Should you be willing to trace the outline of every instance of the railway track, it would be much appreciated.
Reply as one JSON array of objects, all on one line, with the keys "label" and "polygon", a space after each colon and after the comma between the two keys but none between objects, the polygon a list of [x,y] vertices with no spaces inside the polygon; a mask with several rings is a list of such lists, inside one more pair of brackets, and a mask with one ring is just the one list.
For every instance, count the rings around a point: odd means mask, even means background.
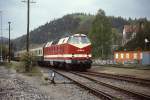
[{"label": "railway track", "polygon": [[86,72],[81,72],[88,75],[90,75],[102,77],[114,79],[123,81],[127,81],[133,83],[135,83],[143,85],[150,87],[150,80],[148,79],[137,78],[130,76],[121,75],[117,75],[105,73],[93,72],[90,71]]},{"label": "railway track", "polygon": [[104,100],[117,100],[117,98],[104,92],[99,90],[87,85],[72,78],[67,76],[68,75],[64,74],[64,71],[59,71],[52,69],[53,71],[61,75],[74,82],[79,86],[87,90],[89,90],[89,92],[90,92],[96,96]]},{"label": "railway track", "polygon": [[[77,84],[78,85],[90,91],[90,92],[104,100],[130,100],[128,99],[133,100],[150,100],[150,96],[140,93],[138,93],[131,91],[119,88],[120,87],[117,87],[104,83],[97,81],[99,80],[92,79],[83,75],[82,75],[77,72],[69,72],[69,75],[68,72],[61,71],[55,70],[53,70],[57,73],[69,79],[70,80],[71,80]],[[82,80],[85,80],[81,78],[84,78],[88,80],[89,80],[91,81],[87,81],[83,82]],[[75,77],[71,74],[73,74],[78,78],[73,78]]]},{"label": "railway track", "polygon": [[79,72],[70,72],[72,73],[79,76],[86,78],[97,83],[105,86],[116,90],[124,93],[128,95],[131,95],[136,97],[141,100],[150,100],[150,95],[148,95],[141,93],[133,91],[126,89],[121,88],[119,87],[113,86],[113,85],[102,82],[101,81],[94,78],[92,78],[86,75],[82,74]]}]

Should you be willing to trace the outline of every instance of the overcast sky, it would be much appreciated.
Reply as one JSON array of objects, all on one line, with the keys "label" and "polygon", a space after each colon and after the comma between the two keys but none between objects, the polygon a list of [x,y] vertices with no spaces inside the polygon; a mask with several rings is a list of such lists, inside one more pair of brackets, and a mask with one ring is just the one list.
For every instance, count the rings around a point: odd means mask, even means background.
[{"label": "overcast sky", "polygon": [[[33,0],[37,2],[35,4],[31,4],[31,11],[30,20],[31,18],[30,25],[30,30],[32,30],[36,28],[41,25],[45,24],[47,22],[51,21],[51,20],[59,18],[67,14],[79,12],[87,13],[96,14],[97,10],[101,8],[102,9],[105,11],[106,15],[111,16],[121,16],[125,18],[130,18],[128,17],[135,18],[145,17],[148,18],[150,21],[150,0]],[[20,36],[24,34],[26,34],[26,27],[27,11],[26,13],[27,8],[27,4],[20,1],[23,1],[21,0],[0,0],[0,11],[2,11],[2,15],[3,21],[2,19],[3,27],[3,35],[6,37],[8,37],[8,21],[10,21],[12,22],[11,27],[11,38],[15,38]]]}]

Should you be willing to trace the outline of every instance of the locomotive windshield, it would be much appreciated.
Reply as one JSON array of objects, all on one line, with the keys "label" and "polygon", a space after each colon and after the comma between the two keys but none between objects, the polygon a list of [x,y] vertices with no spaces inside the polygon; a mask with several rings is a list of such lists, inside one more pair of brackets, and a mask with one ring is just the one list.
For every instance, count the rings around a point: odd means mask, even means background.
[{"label": "locomotive windshield", "polygon": [[85,44],[90,43],[89,39],[85,36],[73,36],[69,38],[68,43],[77,44]]}]

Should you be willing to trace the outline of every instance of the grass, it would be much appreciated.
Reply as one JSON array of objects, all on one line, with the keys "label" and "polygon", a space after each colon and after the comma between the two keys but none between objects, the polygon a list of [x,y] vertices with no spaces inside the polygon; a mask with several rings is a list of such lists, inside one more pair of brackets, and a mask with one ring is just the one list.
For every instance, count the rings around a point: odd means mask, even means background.
[{"label": "grass", "polygon": [[8,68],[11,68],[12,63],[9,63],[5,61],[3,62],[1,62],[0,65],[1,66]]},{"label": "grass", "polygon": [[24,68],[25,65],[21,62],[11,61],[11,63],[5,62],[1,65],[5,66],[7,68],[11,68],[15,70],[17,71],[15,72],[26,74],[24,75],[31,76],[42,76],[42,74],[39,68],[37,67],[39,66],[31,66],[31,68],[30,72],[25,72],[25,66]]},{"label": "grass", "polygon": [[136,69],[149,70],[150,70],[150,65],[146,65],[134,64],[104,64],[106,65],[93,64],[93,66],[99,66],[106,67],[110,67],[123,68]]},{"label": "grass", "polygon": [[32,67],[30,72],[25,72],[26,75],[31,76],[42,76],[42,74],[40,70],[37,66],[33,66],[35,67]]},{"label": "grass", "polygon": [[5,64],[2,62],[0,62],[0,66],[3,66]]},{"label": "grass", "polygon": [[109,65],[105,66],[107,67],[103,66],[96,66],[91,69],[90,70],[98,72],[107,73],[121,75],[134,76],[132,77],[143,78],[150,79],[150,66],[146,68],[142,67],[144,66],[138,67],[126,67],[128,66],[124,67],[120,65],[120,66],[113,65],[115,66],[113,67],[112,67]]},{"label": "grass", "polygon": [[150,65],[146,65],[134,64],[112,64],[114,65],[110,65],[108,66],[115,67],[125,68],[138,69],[143,69],[150,70]]}]

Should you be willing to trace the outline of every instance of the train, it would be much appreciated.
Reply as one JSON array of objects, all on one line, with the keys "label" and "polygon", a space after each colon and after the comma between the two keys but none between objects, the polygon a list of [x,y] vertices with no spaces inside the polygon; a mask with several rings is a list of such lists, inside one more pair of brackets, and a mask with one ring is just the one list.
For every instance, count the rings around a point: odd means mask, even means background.
[{"label": "train", "polygon": [[[69,70],[75,69],[79,69],[84,70],[89,69],[91,68],[92,60],[92,56],[91,51],[92,53],[92,48],[91,43],[87,36],[84,34],[75,34],[73,35],[58,39],[58,40],[48,42],[43,46],[36,48],[30,49],[30,52],[34,54],[35,57],[36,55],[36,59],[39,65],[43,65],[52,66],[57,68],[61,68]],[[23,51],[19,51],[15,52],[15,56],[16,58],[20,58],[22,54],[26,52],[25,50],[21,50]]]}]

